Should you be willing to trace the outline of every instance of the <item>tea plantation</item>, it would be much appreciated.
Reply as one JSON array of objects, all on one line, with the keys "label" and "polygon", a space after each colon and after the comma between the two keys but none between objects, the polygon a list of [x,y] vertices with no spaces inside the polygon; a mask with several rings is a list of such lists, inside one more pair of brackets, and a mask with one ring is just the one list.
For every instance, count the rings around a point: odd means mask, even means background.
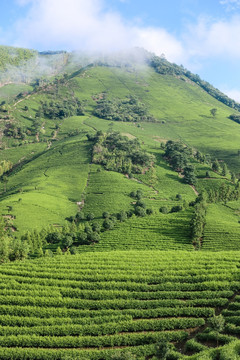
[{"label": "tea plantation", "polygon": [[[240,255],[232,252],[218,253],[161,252],[155,251],[106,252],[71,256],[59,256],[52,259],[43,259],[18,263],[4,264],[0,269],[1,284],[0,289],[1,316],[0,325],[0,355],[2,359],[64,359],[68,358],[111,359],[114,353],[130,351],[139,358],[155,354],[155,344],[163,340],[179,345],[183,353],[190,347],[188,339],[193,339],[197,332],[197,340],[204,344],[207,340],[216,341],[216,333],[206,331],[211,317],[223,310],[226,321],[225,333],[218,336],[221,344],[229,343],[237,332],[239,320],[238,315],[238,300]],[[171,351],[177,358],[202,359],[198,356],[178,355],[174,346]]]},{"label": "tea plantation", "polygon": [[[118,62],[114,60],[90,62],[86,58],[71,62],[74,55],[63,52],[50,55],[18,50],[20,58],[25,55],[32,60],[28,64],[29,78],[23,83],[3,83],[0,92],[0,281],[0,359],[25,360],[59,359],[178,360],[240,360],[240,219],[239,124],[232,119],[238,116],[239,105],[214,88],[210,91],[205,82],[178,66],[145,53],[146,63]],[[36,56],[45,56],[51,63],[49,74],[34,76]],[[2,67],[5,69],[10,49],[2,47]]]}]

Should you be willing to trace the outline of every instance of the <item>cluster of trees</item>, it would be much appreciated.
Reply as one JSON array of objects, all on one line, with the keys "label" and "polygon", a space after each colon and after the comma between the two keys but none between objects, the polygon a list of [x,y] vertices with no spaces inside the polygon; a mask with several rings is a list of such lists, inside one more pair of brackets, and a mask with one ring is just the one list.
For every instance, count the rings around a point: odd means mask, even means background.
[{"label": "cluster of trees", "polygon": [[67,117],[76,115],[79,116],[84,115],[84,109],[83,105],[75,96],[68,98],[58,97],[57,101],[53,99],[51,101],[47,101],[41,102],[41,106],[38,109],[35,115],[35,118],[41,118],[45,117],[51,119],[62,119]]},{"label": "cluster of trees", "polygon": [[189,184],[194,185],[196,182],[196,177],[194,171],[195,170],[193,165],[189,164],[190,160],[190,158],[195,157],[200,160],[204,160],[200,152],[198,152],[194,155],[193,149],[187,146],[186,146],[180,142],[170,140],[166,143],[165,148],[165,153],[164,155],[167,160],[176,172],[177,171],[183,173],[183,177],[185,182]]},{"label": "cluster of trees", "polygon": [[37,56],[37,52],[35,51],[22,48],[17,48],[6,46],[0,46],[0,68],[1,70],[5,69],[8,65],[17,66],[21,64],[21,63],[30,59]]},{"label": "cluster of trees", "polygon": [[8,223],[8,220],[1,216],[0,219],[0,263],[8,262],[9,261],[22,260],[28,257],[29,251],[29,247],[27,243],[27,242],[21,240],[14,237],[11,228],[11,223]]},{"label": "cluster of trees", "polygon": [[190,225],[191,225],[191,236],[193,245],[198,249],[200,249],[203,235],[204,229],[206,222],[206,210],[207,206],[206,201],[206,195],[205,193],[201,193],[197,198],[194,205],[194,210]]},{"label": "cluster of trees", "polygon": [[7,237],[9,236],[5,235],[1,237],[0,246],[0,263],[11,261],[22,260],[28,257],[29,252],[29,248],[27,242],[11,237]]},{"label": "cluster of trees", "polygon": [[212,203],[220,202],[224,202],[225,204],[229,201],[239,200],[240,196],[240,183],[238,182],[234,185],[235,186],[224,183],[223,183],[218,187],[213,188],[215,189],[209,189],[207,193],[208,193],[208,201]]},{"label": "cluster of trees", "polygon": [[136,216],[145,217],[146,215],[150,215],[154,212],[153,211],[151,208],[147,208],[145,203],[142,199],[143,195],[142,191],[139,189],[136,191],[134,191],[130,193],[130,196],[135,199],[136,199],[136,201],[134,205],[134,212],[133,212]]},{"label": "cluster of trees", "polygon": [[182,65],[180,66],[173,63],[168,62],[164,56],[159,57],[157,56],[152,56],[148,61],[149,65],[155,69],[155,71],[163,75],[167,75],[182,76],[182,80],[186,79],[183,77],[186,77],[198,85],[202,88],[208,93],[219,101],[230,107],[240,111],[240,105],[232,99],[231,99],[226,95],[214,87],[209,83],[201,79],[199,75],[191,73],[189,70],[185,69]]},{"label": "cluster of trees", "polygon": [[94,163],[103,165],[106,170],[115,171],[128,174],[137,173],[141,173],[145,171],[154,166],[155,159],[153,155],[148,153],[142,149],[138,140],[136,139],[130,140],[126,136],[122,136],[119,132],[114,132],[105,134],[100,131],[93,136],[88,134],[88,139],[95,142],[94,143],[92,154],[92,162]]},{"label": "cluster of trees", "polygon": [[136,97],[131,95],[124,99],[107,99],[106,95],[103,95],[103,97],[97,101],[97,105],[93,113],[97,117],[105,119],[115,121],[134,122],[145,121],[150,122],[154,122],[157,120],[152,116],[150,115],[145,105]]},{"label": "cluster of trees", "polygon": [[0,161],[0,176],[1,176],[5,173],[12,169],[13,165],[12,162],[11,162],[7,160],[2,160],[4,161]]},{"label": "cluster of trees", "polygon": [[7,123],[5,124],[5,128],[3,132],[5,136],[15,138],[13,139],[18,139],[23,140],[26,138],[26,134],[27,130],[25,128],[21,127],[16,124],[11,122],[12,123]]},{"label": "cluster of trees", "polygon": [[240,124],[240,113],[239,115],[237,114],[232,114],[229,116],[229,120],[230,119]]}]

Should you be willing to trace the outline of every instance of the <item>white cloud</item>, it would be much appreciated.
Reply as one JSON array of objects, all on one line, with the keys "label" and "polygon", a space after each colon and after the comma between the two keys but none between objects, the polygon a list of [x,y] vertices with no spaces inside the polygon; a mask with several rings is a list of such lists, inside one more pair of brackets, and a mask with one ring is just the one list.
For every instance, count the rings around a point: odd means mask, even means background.
[{"label": "white cloud", "polygon": [[220,4],[224,6],[227,10],[228,11],[236,10],[236,9],[240,7],[240,0],[220,0]]},{"label": "white cloud", "polygon": [[184,51],[181,42],[162,28],[154,28],[141,26],[136,23],[126,23],[119,13],[107,9],[105,0],[16,0],[23,5],[30,2],[31,6],[26,18],[20,20],[16,25],[16,32],[18,35],[15,45],[30,47],[37,47],[40,49],[54,49],[63,48],[69,50],[75,49],[97,51],[109,51],[125,49],[135,46],[140,46],[159,54],[165,53],[168,59],[172,61],[180,61],[184,55]]},{"label": "white cloud", "polygon": [[234,100],[238,102],[239,104],[240,102],[240,90],[236,89],[229,89],[225,87],[224,87],[222,91],[229,97]]},{"label": "white cloud", "polygon": [[207,58],[222,56],[220,57],[225,58],[231,59],[232,58],[236,59],[240,58],[240,16],[235,15],[228,21],[216,21],[212,22],[211,20],[204,18],[200,18],[197,24],[189,27],[187,32],[185,35],[185,43],[188,53],[189,57],[195,56],[199,56]]}]

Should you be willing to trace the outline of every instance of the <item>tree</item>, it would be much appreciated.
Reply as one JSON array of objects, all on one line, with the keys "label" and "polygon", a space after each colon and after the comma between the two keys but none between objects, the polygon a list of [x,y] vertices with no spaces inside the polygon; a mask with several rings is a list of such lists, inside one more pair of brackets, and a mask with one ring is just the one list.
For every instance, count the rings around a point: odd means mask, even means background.
[{"label": "tree", "polygon": [[170,344],[165,341],[162,341],[157,344],[156,345],[156,355],[157,359],[162,360],[166,360],[171,348]]},{"label": "tree", "polygon": [[216,108],[212,108],[210,111],[211,114],[214,118],[216,116],[217,110]]},{"label": "tree", "polygon": [[101,230],[101,227],[99,223],[95,223],[92,225],[92,229],[94,232],[98,232],[98,234]]},{"label": "tree", "polygon": [[226,164],[224,163],[223,162],[222,172],[222,176],[227,176],[228,172],[228,169]]},{"label": "tree", "polygon": [[62,255],[62,251],[60,247],[58,247],[56,251],[56,255]]},{"label": "tree", "polygon": [[90,235],[89,233],[87,238],[90,242],[94,242],[95,243],[100,241],[100,237],[99,233],[95,232],[92,232]]},{"label": "tree", "polygon": [[191,185],[195,185],[196,183],[196,177],[194,171],[194,166],[192,165],[187,165],[184,169],[183,173],[184,177],[184,182]]},{"label": "tree", "polygon": [[144,217],[146,216],[146,212],[145,208],[138,206],[135,208],[135,213],[137,216]]},{"label": "tree", "polygon": [[136,202],[136,207],[139,207],[137,206],[144,208],[146,208],[146,205],[143,200],[141,200],[141,199]]},{"label": "tree", "polygon": [[94,219],[94,214],[93,213],[88,213],[90,214],[87,214],[86,218],[89,222],[90,221]]},{"label": "tree", "polygon": [[221,333],[224,329],[225,324],[225,320],[223,316],[220,313],[220,315],[212,317],[210,320],[210,325],[213,330],[217,332],[217,345],[218,347],[218,342],[220,331]]},{"label": "tree", "polygon": [[84,245],[88,244],[87,238],[87,234],[84,232],[82,232],[78,234],[77,240],[80,245]]},{"label": "tree", "polygon": [[168,212],[168,208],[166,206],[162,206],[161,208],[160,206],[159,212],[164,213],[162,214],[167,214]]},{"label": "tree", "polygon": [[102,217],[105,219],[109,218],[110,216],[109,212],[103,212]]},{"label": "tree", "polygon": [[46,237],[46,241],[49,243],[55,244],[60,242],[62,239],[62,234],[58,232],[52,232],[48,233]]},{"label": "tree", "polygon": [[109,219],[105,219],[103,223],[103,227],[105,230],[109,230],[113,229],[114,225],[114,222],[113,221]]},{"label": "tree", "polygon": [[37,250],[36,254],[38,258],[45,256],[44,255],[42,247],[41,247],[38,249]]},{"label": "tree", "polygon": [[53,255],[51,250],[47,249],[46,248],[44,255],[46,257],[52,257]]},{"label": "tree", "polygon": [[8,191],[7,190],[7,185],[8,181],[9,181],[7,176],[5,176],[7,175],[3,176],[2,180],[4,184],[4,192]]},{"label": "tree", "polygon": [[10,241],[8,237],[2,237],[0,243],[0,263],[3,263],[9,261],[10,249]]},{"label": "tree", "polygon": [[234,185],[236,182],[236,176],[234,172],[231,172],[231,180],[233,183]]},{"label": "tree", "polygon": [[84,213],[82,212],[78,212],[75,217],[77,223],[82,220],[84,220]]},{"label": "tree", "polygon": [[221,168],[219,163],[217,159],[215,159],[212,164],[212,170],[216,172],[219,172]]},{"label": "tree", "polygon": [[147,215],[149,215],[153,214],[153,209],[151,208],[147,208],[146,211]]},{"label": "tree", "polygon": [[121,211],[121,212],[117,214],[117,218],[120,222],[124,222],[127,218],[127,213],[125,211]]}]

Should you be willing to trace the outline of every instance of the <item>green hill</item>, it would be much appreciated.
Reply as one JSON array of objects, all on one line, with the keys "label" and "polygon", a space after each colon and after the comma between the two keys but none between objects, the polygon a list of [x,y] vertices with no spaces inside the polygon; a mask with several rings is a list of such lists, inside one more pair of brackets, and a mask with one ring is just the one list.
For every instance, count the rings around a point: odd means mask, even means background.
[{"label": "green hill", "polygon": [[[237,359],[240,355],[239,332],[240,284],[239,279],[240,255],[239,237],[240,193],[238,104],[188,70],[141,50],[132,53],[127,57],[101,57],[94,59],[83,54],[67,53],[63,51],[38,53],[33,51],[0,47],[2,58],[0,78],[4,80],[0,89],[0,243],[0,359],[154,359],[224,360]],[[15,63],[8,60],[14,54]],[[136,62],[136,53],[142,60]]]},{"label": "green hill", "polygon": [[[12,171],[8,174],[7,185],[2,184],[2,194],[1,211],[5,216],[10,205],[15,228],[20,235],[28,229],[40,229],[51,224],[63,225],[67,217],[75,215],[79,210],[78,202],[85,198],[83,213],[92,213],[99,222],[104,210],[113,214],[134,209],[129,193],[142,187],[144,201],[154,212],[150,215],[154,237],[160,241],[156,248],[165,249],[165,242],[174,247],[182,237],[183,245],[192,247],[190,223],[193,211],[185,205],[194,200],[198,191],[218,189],[222,182],[231,187],[230,174],[222,176],[211,170],[211,162],[215,158],[226,163],[231,170],[237,173],[239,165],[238,148],[239,143],[238,124],[230,119],[229,115],[235,111],[211,96],[199,86],[183,75],[157,73],[154,68],[142,64],[115,66],[96,65],[83,68],[79,71],[45,81],[36,86],[34,91],[2,106],[2,144],[1,159],[10,161],[15,164]],[[156,157],[154,168],[141,174],[133,174],[132,178],[126,178],[125,174],[118,174],[91,164],[90,152],[93,145],[87,141],[86,135],[96,131],[111,132],[115,131],[131,139],[138,139],[143,149]],[[201,151],[205,159],[202,163],[193,159],[189,160],[194,165],[197,178],[196,191],[186,184],[164,159],[164,143],[170,139],[181,142],[192,148],[192,152]],[[145,240],[148,236],[147,219],[136,218],[137,226],[134,219],[129,220],[129,237],[122,243],[122,239],[115,248],[122,249],[127,245],[135,231],[140,243],[140,248],[145,248]],[[116,229],[102,234],[103,240],[96,247],[105,249],[105,245],[112,244],[111,237],[120,236],[125,224],[118,223]],[[166,206],[169,210],[179,204],[186,209],[179,213],[165,216],[159,212],[160,207]],[[96,107],[103,108],[96,117]],[[217,109],[215,116],[209,111],[213,108]],[[210,173],[211,178],[206,180],[206,172]],[[116,184],[116,194],[111,184]],[[116,122],[113,114],[119,114]],[[76,116],[80,110],[83,115]],[[179,193],[181,200],[175,198]],[[236,217],[236,232],[238,226]]]}]

